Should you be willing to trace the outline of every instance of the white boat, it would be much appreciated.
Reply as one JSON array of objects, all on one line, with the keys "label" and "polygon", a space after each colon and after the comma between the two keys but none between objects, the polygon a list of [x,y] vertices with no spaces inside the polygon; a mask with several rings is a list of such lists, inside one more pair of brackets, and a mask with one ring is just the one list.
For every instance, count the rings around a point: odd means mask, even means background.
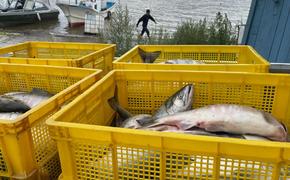
[{"label": "white boat", "polygon": [[70,26],[72,27],[82,25],[84,25],[85,21],[85,18],[86,14],[107,14],[109,10],[111,13],[114,9],[116,4],[116,0],[91,0],[76,2],[78,1],[73,2],[69,2],[60,0],[56,3],[61,9],[67,18]]}]

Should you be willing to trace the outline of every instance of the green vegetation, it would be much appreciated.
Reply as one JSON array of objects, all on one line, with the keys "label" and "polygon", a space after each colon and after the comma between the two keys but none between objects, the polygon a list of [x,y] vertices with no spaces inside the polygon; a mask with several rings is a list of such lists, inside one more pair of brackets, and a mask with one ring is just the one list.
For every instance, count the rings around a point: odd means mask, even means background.
[{"label": "green vegetation", "polygon": [[117,44],[117,56],[121,55],[130,49],[136,44],[197,44],[220,45],[226,45],[237,44],[237,36],[235,31],[231,23],[226,14],[222,15],[219,11],[216,15],[215,19],[211,22],[204,18],[203,20],[197,21],[189,20],[182,23],[177,27],[174,33],[168,33],[162,28],[151,30],[151,38],[133,39],[136,35],[134,35],[134,25],[129,15],[127,7],[123,8],[122,6],[118,7],[105,32],[102,36],[111,43]]},{"label": "green vegetation", "polygon": [[107,25],[103,34],[102,33],[103,38],[109,41],[109,43],[113,43],[117,45],[117,50],[116,55],[119,56],[121,55],[133,47],[134,26],[131,19],[129,15],[129,11],[127,7],[127,5],[124,9],[122,6],[117,6],[117,8],[114,14],[109,22],[108,27]]},{"label": "green vegetation", "polygon": [[208,44],[217,44],[224,45],[237,44],[237,36],[234,32],[234,28],[233,28],[231,23],[226,14],[224,16],[219,12],[218,12],[214,21],[210,26],[209,31]]},{"label": "green vegetation", "polygon": [[189,20],[185,22],[178,26],[176,31],[173,35],[173,40],[172,38],[173,44],[208,44],[208,32],[207,23],[206,19],[202,20],[198,21],[200,22],[194,22],[193,20]]},{"label": "green vegetation", "polygon": [[224,45],[237,44],[237,37],[234,32],[234,30],[232,27],[231,23],[226,14],[224,16],[219,12],[218,12],[214,21],[212,22],[208,22],[206,18],[197,22],[195,22],[192,20],[187,21],[178,26],[176,31],[173,36],[172,43],[175,44],[203,44],[220,45]]}]

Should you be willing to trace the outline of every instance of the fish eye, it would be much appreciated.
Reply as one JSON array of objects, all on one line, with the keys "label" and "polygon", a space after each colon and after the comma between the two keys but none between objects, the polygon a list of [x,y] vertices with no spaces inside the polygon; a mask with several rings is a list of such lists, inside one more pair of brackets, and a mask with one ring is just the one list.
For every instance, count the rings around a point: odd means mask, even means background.
[{"label": "fish eye", "polygon": [[179,95],[178,98],[181,99],[183,98],[183,95]]}]

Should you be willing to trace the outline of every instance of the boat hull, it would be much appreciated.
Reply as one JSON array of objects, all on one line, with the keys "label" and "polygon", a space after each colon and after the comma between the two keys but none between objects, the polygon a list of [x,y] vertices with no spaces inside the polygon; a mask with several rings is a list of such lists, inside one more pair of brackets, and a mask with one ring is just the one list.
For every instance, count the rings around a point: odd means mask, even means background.
[{"label": "boat hull", "polygon": [[44,21],[51,20],[55,20],[58,18],[59,12],[58,10],[51,10],[49,11],[40,12],[30,11],[26,11],[12,12],[0,13],[0,27],[6,27],[22,25],[27,24],[31,24]]},{"label": "boat hull", "polygon": [[69,23],[70,28],[71,27],[80,26],[84,25],[85,21],[85,15],[86,13],[95,12],[94,10],[84,7],[82,7],[74,5],[64,4],[58,3],[57,5],[59,6],[65,15]]}]

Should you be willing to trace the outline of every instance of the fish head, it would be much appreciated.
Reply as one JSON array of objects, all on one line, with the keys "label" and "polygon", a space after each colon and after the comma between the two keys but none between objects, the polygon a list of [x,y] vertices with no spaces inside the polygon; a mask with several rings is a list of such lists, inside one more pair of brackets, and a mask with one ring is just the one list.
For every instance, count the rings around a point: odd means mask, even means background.
[{"label": "fish head", "polygon": [[284,128],[280,126],[281,127],[276,127],[274,131],[272,132],[270,136],[268,136],[269,139],[277,141],[283,141],[281,142],[287,141],[287,136],[288,136],[287,132]]},{"label": "fish head", "polygon": [[193,84],[189,84],[185,86],[173,95],[173,97],[167,106],[168,108],[172,107],[175,114],[177,112],[182,112],[188,110],[190,110],[192,106],[193,101],[193,97],[194,89]]},{"label": "fish head", "polygon": [[264,116],[266,121],[268,122],[269,126],[269,131],[270,135],[266,137],[272,140],[279,141],[287,141],[288,131],[287,127],[281,122],[277,121],[272,115],[266,112],[264,112]]}]

